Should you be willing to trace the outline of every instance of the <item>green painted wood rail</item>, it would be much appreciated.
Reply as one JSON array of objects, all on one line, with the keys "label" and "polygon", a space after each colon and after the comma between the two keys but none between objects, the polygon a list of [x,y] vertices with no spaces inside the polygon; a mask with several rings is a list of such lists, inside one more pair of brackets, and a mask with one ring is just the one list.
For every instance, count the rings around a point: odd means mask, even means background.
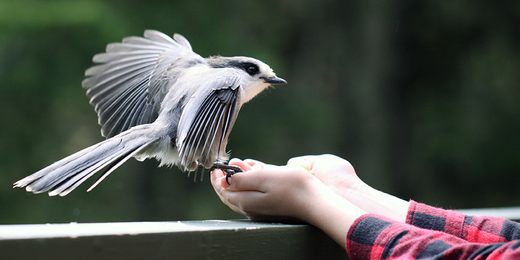
[{"label": "green painted wood rail", "polygon": [[297,259],[349,259],[345,251],[321,231],[312,226],[301,224],[260,223],[244,220],[208,220],[204,221],[156,222],[104,223],[85,223],[18,225],[0,225],[0,259],[100,259],[210,259],[282,259],[286,260]]}]

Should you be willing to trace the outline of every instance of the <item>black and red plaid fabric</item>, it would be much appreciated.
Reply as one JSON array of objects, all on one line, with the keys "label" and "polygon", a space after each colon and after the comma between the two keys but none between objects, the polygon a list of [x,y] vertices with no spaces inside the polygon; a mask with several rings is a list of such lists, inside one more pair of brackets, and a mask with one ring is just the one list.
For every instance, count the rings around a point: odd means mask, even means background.
[{"label": "black and red plaid fabric", "polygon": [[520,259],[520,224],[507,219],[492,217],[477,217],[467,216],[461,213],[437,208],[411,201],[406,223],[400,223],[377,215],[367,214],[357,219],[350,229],[346,241],[347,250],[351,259],[478,259]]}]

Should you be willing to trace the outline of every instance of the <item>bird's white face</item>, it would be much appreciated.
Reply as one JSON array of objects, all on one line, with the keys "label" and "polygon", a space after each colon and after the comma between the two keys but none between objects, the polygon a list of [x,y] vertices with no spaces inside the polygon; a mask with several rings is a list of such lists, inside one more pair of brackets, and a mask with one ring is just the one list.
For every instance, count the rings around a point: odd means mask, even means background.
[{"label": "bird's white face", "polygon": [[238,69],[242,79],[241,87],[245,90],[243,103],[247,102],[250,100],[262,91],[270,86],[280,84],[286,84],[286,81],[280,78],[276,77],[276,75],[270,67],[266,64],[256,59],[247,57],[234,57],[232,58],[234,66]]}]

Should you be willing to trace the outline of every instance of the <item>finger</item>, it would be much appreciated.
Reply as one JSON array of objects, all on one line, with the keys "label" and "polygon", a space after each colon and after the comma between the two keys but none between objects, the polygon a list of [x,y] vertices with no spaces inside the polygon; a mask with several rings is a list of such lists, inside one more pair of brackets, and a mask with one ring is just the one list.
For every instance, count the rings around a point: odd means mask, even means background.
[{"label": "finger", "polygon": [[264,194],[256,191],[238,191],[228,190],[225,188],[229,186],[226,181],[226,174],[218,168],[212,173],[211,177],[211,181],[214,188],[217,194],[223,203],[229,207],[234,211],[245,216],[249,217],[249,215],[242,209],[241,205],[250,205],[252,200],[253,201],[258,198],[257,194]]},{"label": "finger", "polygon": [[217,194],[219,194],[223,192],[221,191],[226,189],[229,185],[228,186],[227,182],[225,186],[222,185],[221,180],[223,178],[225,179],[226,174],[221,170],[219,169],[214,169],[210,174],[210,179],[211,183]]},{"label": "finger", "polygon": [[305,156],[303,157],[298,157],[290,159],[287,163],[287,166],[297,166],[302,168],[310,172],[312,170],[313,162],[309,156]]},{"label": "finger", "polygon": [[227,191],[226,189],[222,189],[222,192],[217,192],[217,194],[221,201],[230,208],[234,211],[240,214],[245,215],[247,214],[238,206],[240,201],[240,192]]},{"label": "finger", "polygon": [[[229,191],[225,188],[229,186],[225,180],[227,175],[220,169],[215,169],[217,170],[212,171],[210,177],[212,185],[216,193],[224,204],[231,208],[235,212],[245,215],[245,212],[243,211],[237,206],[236,201],[237,201],[236,196],[238,192]],[[235,203],[231,202],[235,200]]]},{"label": "finger", "polygon": [[236,174],[232,176],[228,179],[230,185],[224,185],[224,182],[226,182],[226,178],[222,178],[220,181],[220,185],[224,187],[228,190],[235,191],[262,191],[261,187],[262,185],[270,175],[270,173],[264,170],[252,170],[241,173]]},{"label": "finger", "polygon": [[234,211],[245,216],[249,217],[251,215],[246,212],[246,209],[252,205],[259,206],[257,202],[263,193],[255,191],[227,191],[226,189],[220,197],[223,202]]},{"label": "finger", "polygon": [[260,161],[252,159],[245,159],[244,162],[250,165],[255,169],[262,169],[266,167],[264,166],[268,165]]},{"label": "finger", "polygon": [[255,191],[266,192],[268,187],[273,184],[277,185],[284,182],[284,178],[287,178],[287,171],[291,171],[295,170],[288,167],[283,166],[263,165],[264,169],[258,170],[253,170],[233,175],[229,179],[230,186],[226,189],[237,191]]},{"label": "finger", "polygon": [[252,166],[244,161],[241,160],[237,158],[234,158],[230,160],[229,165],[232,165],[240,167],[244,172],[249,171],[252,169]]},{"label": "finger", "polygon": [[315,155],[306,155],[302,156],[294,157],[288,160],[287,165],[289,165],[289,164],[304,160],[306,160],[310,162],[314,161]]},{"label": "finger", "polygon": [[242,161],[242,160],[235,158],[231,160],[230,160],[229,164],[241,167],[244,171],[255,170],[263,169],[268,165],[260,161],[252,159],[246,159]]}]

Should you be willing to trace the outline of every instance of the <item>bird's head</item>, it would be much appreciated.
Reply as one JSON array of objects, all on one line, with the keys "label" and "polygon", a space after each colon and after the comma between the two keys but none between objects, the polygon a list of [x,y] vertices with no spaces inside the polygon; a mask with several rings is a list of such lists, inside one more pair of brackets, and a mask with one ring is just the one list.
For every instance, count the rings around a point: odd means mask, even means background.
[{"label": "bird's head", "polygon": [[209,58],[209,64],[214,68],[229,68],[236,69],[242,79],[241,86],[245,92],[244,102],[247,102],[263,90],[273,85],[288,84],[285,80],[276,76],[272,69],[266,64],[259,60],[248,57],[223,57],[218,56]]}]

